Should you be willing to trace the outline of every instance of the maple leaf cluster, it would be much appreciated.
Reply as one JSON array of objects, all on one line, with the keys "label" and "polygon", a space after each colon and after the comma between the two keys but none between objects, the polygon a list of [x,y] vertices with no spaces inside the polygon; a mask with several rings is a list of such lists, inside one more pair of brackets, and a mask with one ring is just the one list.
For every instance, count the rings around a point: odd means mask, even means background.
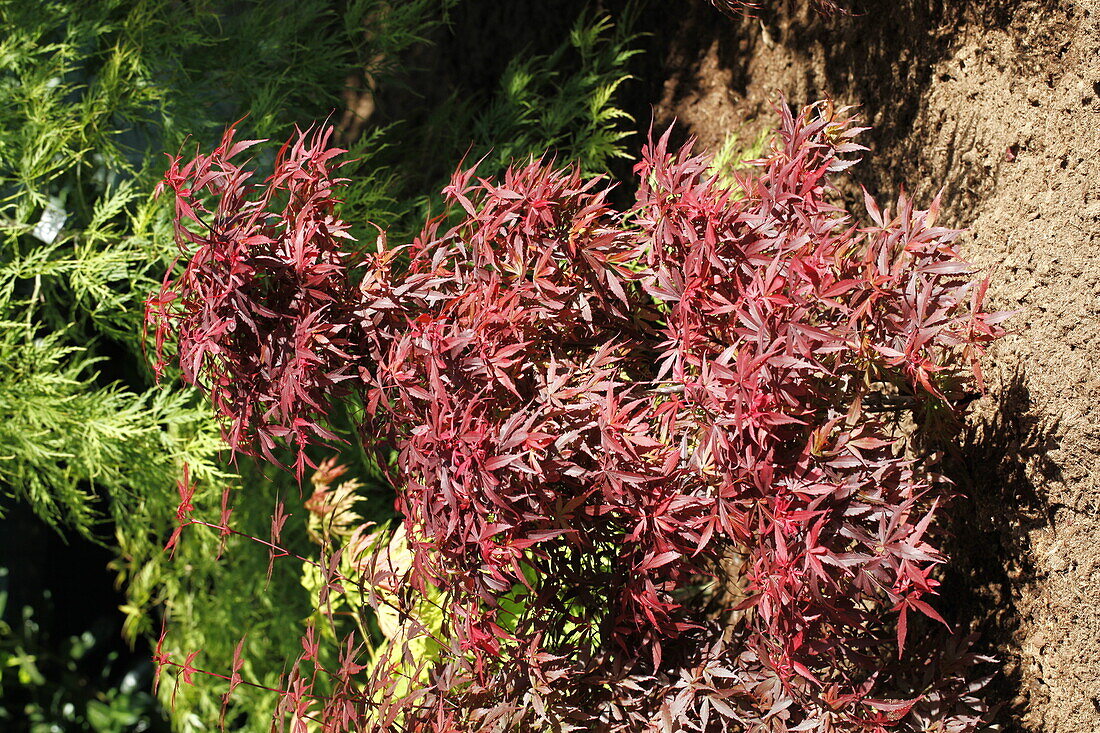
[{"label": "maple leaf cluster", "polygon": [[[442,606],[444,620],[416,689],[394,683],[394,666],[375,666],[356,703],[334,705],[335,729],[373,724],[431,731],[517,728],[807,731],[972,730],[983,717],[965,643],[929,628],[944,623],[932,605],[940,554],[936,521],[949,487],[900,453],[886,403],[954,410],[980,378],[981,348],[1003,334],[1002,315],[984,310],[985,285],[959,257],[956,231],[936,226],[937,201],[925,212],[905,197],[886,210],[867,197],[868,227],[831,202],[830,179],[856,163],[858,125],[841,110],[820,104],[795,115],[784,107],[773,152],[731,190],[708,175],[708,160],[689,145],[670,151],[668,134],[644,146],[635,205],[623,213],[609,204],[609,183],[539,161],[513,167],[498,181],[460,170],[444,191],[448,208],[411,243],[366,254],[355,250],[332,213],[336,184],[324,135],[302,135],[279,156],[274,175],[257,185],[230,159],[243,148],[229,134],[215,153],[169,171],[187,264],[150,303],[160,354],[169,333],[178,344],[183,376],[209,391],[236,449],[268,454],[278,438],[298,449],[297,466],[309,465],[306,446],[332,438],[323,421],[339,398],[354,393],[365,407],[362,431],[367,444],[398,450],[394,480],[412,562],[401,579],[364,574],[363,582],[410,589]],[[386,689],[402,689],[400,699],[377,702]],[[218,202],[205,209],[203,189]]]},{"label": "maple leaf cluster", "polygon": [[231,131],[214,151],[183,164],[180,157],[174,158],[157,191],[170,191],[175,201],[174,235],[187,264],[182,276],[174,280],[170,269],[160,291],[147,301],[147,324],[154,325],[158,376],[164,367],[165,339],[170,331],[178,348],[176,358],[185,381],[203,386],[226,425],[225,437],[232,450],[259,454],[275,463],[274,449],[279,441],[298,448],[297,474],[301,479],[308,461],[304,448],[315,441],[336,439],[317,418],[326,414],[329,401],[348,393],[347,380],[358,377],[347,334],[356,292],[347,272],[355,258],[349,250],[347,225],[335,217],[336,188],[346,181],[333,176],[341,150],[329,146],[331,131],[300,135],[277,153],[272,174],[259,185],[252,184],[254,173],[231,160],[263,140],[234,141]]}]

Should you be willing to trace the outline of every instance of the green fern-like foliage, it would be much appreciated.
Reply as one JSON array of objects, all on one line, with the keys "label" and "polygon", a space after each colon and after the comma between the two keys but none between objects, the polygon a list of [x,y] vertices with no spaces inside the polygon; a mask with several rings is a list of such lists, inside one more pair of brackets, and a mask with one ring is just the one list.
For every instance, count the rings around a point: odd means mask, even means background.
[{"label": "green fern-like foliage", "polygon": [[735,131],[728,134],[716,151],[711,161],[710,171],[724,187],[740,190],[737,175],[751,166],[752,161],[761,159],[767,151],[773,132],[766,130],[746,141],[739,132]]},{"label": "green fern-like foliage", "polygon": [[579,161],[587,175],[604,173],[613,159],[627,157],[621,141],[630,134],[621,124],[630,117],[614,104],[615,93],[629,77],[626,69],[629,59],[639,51],[631,46],[637,38],[629,32],[632,20],[629,13],[615,25],[609,17],[594,17],[584,14],[576,21],[567,40],[552,55],[514,58],[502,77],[499,90],[488,106],[475,116],[473,127],[480,147],[490,154],[491,167],[501,168],[513,161],[550,153],[564,160]]},{"label": "green fern-like foliage", "polygon": [[522,52],[513,56],[493,89],[455,95],[429,112],[424,123],[408,130],[398,126],[399,133],[419,142],[415,147],[396,147],[387,157],[405,185],[400,198],[407,203],[402,216],[390,221],[392,237],[412,237],[430,211],[440,211],[439,193],[459,161],[480,161],[479,174],[499,175],[511,162],[546,156],[562,161],[577,161],[586,174],[606,174],[615,160],[629,157],[623,140],[632,133],[633,119],[619,105],[617,97],[620,87],[630,79],[629,62],[639,52],[639,37],[634,31],[637,5],[630,4],[617,18],[582,11],[567,36],[551,54],[533,55]]}]

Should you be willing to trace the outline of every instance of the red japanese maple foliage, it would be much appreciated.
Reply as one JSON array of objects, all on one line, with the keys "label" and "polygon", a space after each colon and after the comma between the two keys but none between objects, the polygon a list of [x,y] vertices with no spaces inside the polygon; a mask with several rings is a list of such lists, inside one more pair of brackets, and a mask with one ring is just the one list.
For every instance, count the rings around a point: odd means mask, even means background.
[{"label": "red japanese maple foliage", "polygon": [[[176,157],[157,190],[171,190],[175,201],[175,237],[188,264],[179,280],[166,279],[161,292],[148,301],[147,322],[155,325],[158,376],[163,366],[164,340],[170,330],[178,347],[178,361],[184,380],[202,385],[225,420],[227,441],[232,449],[260,453],[274,462],[273,450],[278,439],[298,448],[297,472],[300,479],[308,461],[304,447],[317,439],[336,439],[316,417],[325,413],[329,401],[346,393],[345,381],[358,377],[353,356],[348,351],[347,330],[356,295],[347,270],[356,258],[349,253],[347,224],[334,218],[335,188],[345,180],[333,177],[333,159],[343,151],[329,147],[330,129],[322,134],[301,134],[278,152],[273,173],[258,186],[251,181],[254,174],[231,160],[260,141],[234,141],[231,133],[210,155],[199,155],[185,165]],[[186,227],[186,221],[199,225],[200,233]],[[214,196],[213,209],[204,193]]]},{"label": "red japanese maple foliage", "polygon": [[[935,225],[938,203],[919,211],[906,196],[884,210],[867,196],[867,227],[830,201],[830,179],[856,163],[858,126],[840,110],[818,104],[794,116],[783,106],[778,140],[770,155],[733,190],[718,183],[691,144],[670,151],[668,134],[645,146],[638,166],[637,203],[624,213],[608,204],[609,183],[537,160],[511,169],[498,181],[460,170],[444,192],[449,208],[411,243],[360,256],[346,241],[347,226],[332,217],[334,180],[325,135],[301,136],[280,155],[273,175],[258,185],[230,159],[245,146],[228,136],[214,153],[168,171],[187,265],[150,302],[160,355],[168,332],[178,344],[183,376],[210,392],[235,449],[267,454],[279,437],[298,449],[301,468],[308,443],[332,438],[323,421],[335,402],[354,390],[365,405],[364,441],[399,450],[394,480],[414,562],[406,576],[370,569],[366,582],[412,589],[444,607],[441,649],[412,691],[396,682],[393,665],[380,665],[356,686],[342,664],[340,693],[316,709],[331,729],[485,730],[489,729],[838,731],[973,730],[983,717],[967,643],[930,627],[944,623],[931,604],[940,563],[936,516],[948,494],[946,483],[901,454],[884,402],[952,412],[979,379],[977,356],[1004,331],[982,304],[986,288],[956,251],[958,232]],[[304,705],[300,679],[287,687],[287,710]]]}]

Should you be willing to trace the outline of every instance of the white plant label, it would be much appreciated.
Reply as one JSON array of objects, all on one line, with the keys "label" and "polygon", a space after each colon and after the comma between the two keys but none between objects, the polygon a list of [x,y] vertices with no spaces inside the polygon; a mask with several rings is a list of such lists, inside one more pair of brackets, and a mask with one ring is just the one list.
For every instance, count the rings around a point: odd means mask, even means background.
[{"label": "white plant label", "polygon": [[39,221],[31,232],[34,237],[47,244],[53,243],[64,226],[68,215],[60,200],[52,197],[48,202]]}]

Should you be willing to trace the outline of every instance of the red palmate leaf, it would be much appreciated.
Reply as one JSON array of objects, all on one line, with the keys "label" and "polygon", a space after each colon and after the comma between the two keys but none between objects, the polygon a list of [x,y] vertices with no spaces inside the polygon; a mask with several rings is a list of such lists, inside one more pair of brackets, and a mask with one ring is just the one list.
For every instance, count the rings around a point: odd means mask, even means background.
[{"label": "red palmate leaf", "polygon": [[193,684],[193,675],[197,670],[193,663],[200,650],[195,650],[188,653],[184,662],[180,667],[183,681],[186,684]]}]

